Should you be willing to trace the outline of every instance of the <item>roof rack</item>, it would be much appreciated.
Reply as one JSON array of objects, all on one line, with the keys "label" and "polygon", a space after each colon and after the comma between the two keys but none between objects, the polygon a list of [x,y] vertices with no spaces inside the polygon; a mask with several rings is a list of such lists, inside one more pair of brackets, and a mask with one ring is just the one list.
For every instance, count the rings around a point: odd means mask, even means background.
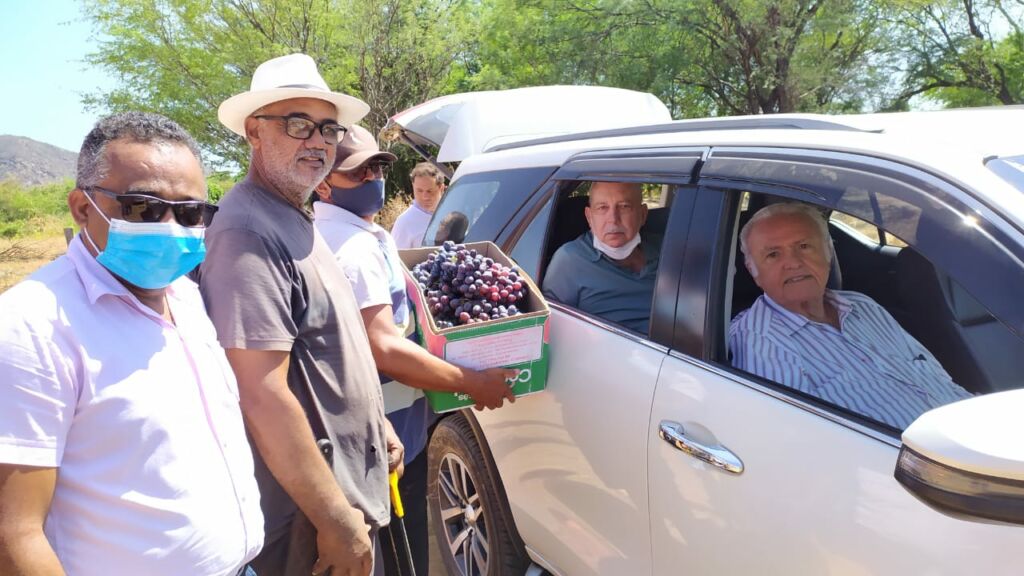
[{"label": "roof rack", "polygon": [[669,123],[568,134],[500,144],[486,150],[493,152],[537,145],[570,141],[626,136],[676,133],[709,130],[739,130],[784,129],[819,130],[869,132],[843,123],[817,118],[764,115],[766,116],[725,117],[712,119],[684,120]]}]

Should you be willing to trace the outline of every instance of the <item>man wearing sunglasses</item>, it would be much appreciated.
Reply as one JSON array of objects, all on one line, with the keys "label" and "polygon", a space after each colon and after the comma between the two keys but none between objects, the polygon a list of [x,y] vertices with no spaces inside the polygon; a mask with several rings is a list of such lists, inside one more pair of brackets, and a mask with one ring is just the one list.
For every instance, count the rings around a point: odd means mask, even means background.
[{"label": "man wearing sunglasses", "polygon": [[[388,232],[374,222],[374,217],[384,205],[384,176],[396,156],[380,150],[372,134],[361,126],[353,125],[338,146],[334,168],[316,189],[318,201],[314,203],[315,223],[352,285],[381,380],[387,415],[405,447],[405,470],[399,485],[405,507],[405,521],[417,575],[428,572],[428,529],[426,505],[426,446],[428,427],[434,420],[421,389],[467,393],[474,399],[478,408],[496,408],[515,398],[505,380],[515,377],[515,371],[498,368],[482,371],[461,368],[434,356],[405,336],[409,318],[404,276],[395,241]],[[386,575],[402,573],[386,553],[383,557]],[[380,548],[391,551],[388,533],[384,533]]]},{"label": "man wearing sunglasses", "polygon": [[64,255],[0,296],[0,574],[211,574],[230,576],[246,573],[244,566],[261,549],[263,523],[251,452],[244,430],[236,383],[195,284],[183,276],[204,258],[204,230],[217,210],[206,202],[206,187],[196,144],[176,123],[156,114],[128,113],[104,118],[89,132],[79,154],[76,186],[68,198],[69,211],[81,230]]},{"label": "man wearing sunglasses", "polygon": [[401,463],[401,445],[386,419],[372,356],[350,284],[335,263],[331,252],[315,229],[306,205],[314,188],[333,167],[336,145],[348,126],[368,113],[368,106],[356,98],[330,91],[310,57],[298,53],[266,61],[255,70],[250,89],[221,103],[218,119],[251,145],[249,175],[228,192],[207,235],[208,256],[200,270],[200,287],[219,338],[238,379],[242,409],[256,449],[256,471],[266,523],[266,545],[252,565],[260,575],[301,574],[365,575],[371,570],[373,543],[377,530],[389,522],[388,470]]}]

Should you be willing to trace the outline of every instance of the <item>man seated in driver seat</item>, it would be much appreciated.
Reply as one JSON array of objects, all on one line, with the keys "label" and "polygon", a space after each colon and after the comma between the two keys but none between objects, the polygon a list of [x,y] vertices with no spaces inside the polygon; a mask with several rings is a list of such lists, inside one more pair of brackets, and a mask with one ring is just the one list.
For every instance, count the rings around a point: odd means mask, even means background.
[{"label": "man seated in driver seat", "polygon": [[647,219],[647,207],[643,201],[641,185],[637,183],[595,182],[591,187],[585,214],[590,230],[560,247],[553,256],[543,282],[543,292],[546,297],[607,319],[642,334],[647,335],[659,253],[658,242],[642,241],[639,231]]},{"label": "man seated in driver seat", "polygon": [[954,382],[932,354],[904,330],[884,308],[862,293],[826,289],[833,254],[827,222],[815,207],[797,203],[773,204],[757,212],[741,230],[740,242],[747,269],[764,293],[751,307],[734,318],[729,329],[729,346],[734,366],[817,397],[902,430],[926,410],[972,396]]}]

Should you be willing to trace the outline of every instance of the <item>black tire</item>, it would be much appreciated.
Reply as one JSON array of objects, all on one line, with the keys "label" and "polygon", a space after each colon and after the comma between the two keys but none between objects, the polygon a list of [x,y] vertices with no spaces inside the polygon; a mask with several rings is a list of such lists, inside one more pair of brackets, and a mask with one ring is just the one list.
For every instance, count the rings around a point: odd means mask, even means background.
[{"label": "black tire", "polygon": [[441,557],[450,576],[522,576],[530,563],[513,523],[499,483],[466,418],[456,413],[438,423],[432,435],[428,449],[428,504]]}]

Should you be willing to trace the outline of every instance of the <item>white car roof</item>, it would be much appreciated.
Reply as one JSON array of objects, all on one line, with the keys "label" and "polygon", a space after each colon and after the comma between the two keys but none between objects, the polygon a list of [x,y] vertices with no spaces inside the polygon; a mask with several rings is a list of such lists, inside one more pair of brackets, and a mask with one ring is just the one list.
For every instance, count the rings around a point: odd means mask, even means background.
[{"label": "white car roof", "polygon": [[1024,106],[999,106],[933,111],[864,114],[832,117],[838,121],[866,131],[873,131],[909,139],[918,138],[934,144],[944,142],[958,148],[971,148],[982,157],[1020,155],[1024,149],[1020,130],[1024,129]]},{"label": "white car roof", "polygon": [[616,88],[596,86],[542,86],[507,90],[475,92],[443,96],[396,114],[382,132],[382,140],[395,140],[400,129],[415,135],[420,142],[439,146],[437,160],[441,162],[458,162],[501,144],[584,131],[664,123],[672,119],[665,105],[651,94]]},{"label": "white car roof", "polygon": [[963,109],[846,115],[784,114],[693,119],[672,121],[666,106],[651,94],[615,88],[592,86],[543,86],[508,90],[465,93],[440,97],[394,115],[380,135],[382,140],[404,139],[417,146],[431,145],[439,147],[437,162],[461,162],[451,181],[469,173],[508,168],[560,165],[573,155],[585,151],[622,148],[678,146],[744,146],[805,148],[865,154],[925,168],[959,182],[968,183],[978,196],[1004,208],[1019,225],[1024,223],[1024,194],[986,168],[984,162],[993,157],[1024,156],[1024,106],[1001,106]]},{"label": "white car roof", "polygon": [[[599,137],[567,137],[555,142],[522,145],[469,157],[460,165],[453,178],[453,182],[467,174],[500,169],[561,165],[572,156],[581,152],[625,148],[684,146],[702,147],[747,146],[826,150],[863,154],[925,168],[957,182],[968,183],[975,194],[1003,208],[1018,225],[1024,226],[1024,195],[985,167],[985,161],[994,156],[1024,156],[1024,106],[921,112],[836,116],[807,114],[684,120],[653,128],[649,132]],[[780,127],[755,128],[760,124]]]}]

